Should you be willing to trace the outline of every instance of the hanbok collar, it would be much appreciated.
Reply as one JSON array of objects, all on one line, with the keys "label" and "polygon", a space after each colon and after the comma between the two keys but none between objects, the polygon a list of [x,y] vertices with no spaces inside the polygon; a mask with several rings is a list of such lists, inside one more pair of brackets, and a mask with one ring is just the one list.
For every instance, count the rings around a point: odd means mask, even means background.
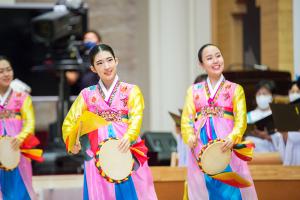
[{"label": "hanbok collar", "polygon": [[99,82],[99,86],[100,86],[102,91],[103,91],[105,97],[104,100],[107,101],[108,101],[115,87],[118,82],[119,78],[118,79],[118,75],[116,75],[112,84],[108,90],[106,88],[100,78]]},{"label": "hanbok collar", "polygon": [[214,88],[212,88],[212,85],[210,81],[209,77],[207,77],[207,82],[210,95],[209,98],[213,99],[221,84],[224,79],[225,79],[223,75],[221,75],[221,76]]},{"label": "hanbok collar", "polygon": [[10,86],[2,97],[0,94],[0,105],[3,106],[4,106],[5,103],[9,96],[12,91],[12,89]]}]

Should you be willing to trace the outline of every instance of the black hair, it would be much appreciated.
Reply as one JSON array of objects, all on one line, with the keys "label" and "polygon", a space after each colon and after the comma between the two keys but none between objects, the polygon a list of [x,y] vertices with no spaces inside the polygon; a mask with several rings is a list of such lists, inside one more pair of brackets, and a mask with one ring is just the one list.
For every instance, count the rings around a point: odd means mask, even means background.
[{"label": "black hair", "polygon": [[209,43],[208,43],[204,45],[199,49],[198,54],[198,59],[200,63],[204,63],[203,62],[202,56],[204,55],[202,55],[205,48],[209,46],[214,46],[218,48],[216,45]]},{"label": "black hair", "polygon": [[104,44],[100,44],[95,46],[90,50],[89,54],[90,62],[93,67],[94,65],[95,56],[100,52],[105,51],[106,51],[110,52],[114,59],[115,59],[115,55],[113,49],[108,45]]},{"label": "black hair", "polygon": [[6,56],[0,55],[0,61],[4,61],[3,60],[9,63],[10,67],[11,65],[11,64],[9,60]]},{"label": "black hair", "polygon": [[3,60],[5,60],[9,62],[8,58],[6,56],[0,55],[0,61]]},{"label": "black hair", "polygon": [[276,86],[274,81],[270,80],[261,80],[256,84],[255,88],[256,94],[261,88],[265,88],[270,91],[271,94],[273,94],[275,90]]},{"label": "black hair", "polygon": [[194,81],[194,84],[199,83],[207,79],[207,74],[200,74],[202,75],[198,75]]},{"label": "black hair", "polygon": [[90,30],[86,32],[85,31],[84,36],[88,33],[92,33],[96,36],[99,43],[103,42],[102,41],[102,37],[99,32],[98,32],[95,30]]},{"label": "black hair", "polygon": [[300,90],[300,78],[299,78],[291,82],[289,89],[290,88],[291,89],[293,85],[297,85],[297,86]]}]

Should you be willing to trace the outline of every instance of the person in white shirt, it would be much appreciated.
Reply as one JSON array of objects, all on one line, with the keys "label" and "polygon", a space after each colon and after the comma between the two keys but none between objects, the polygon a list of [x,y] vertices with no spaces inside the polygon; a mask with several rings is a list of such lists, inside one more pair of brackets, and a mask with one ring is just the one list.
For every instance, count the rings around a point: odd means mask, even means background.
[{"label": "person in white shirt", "polygon": [[[282,156],[283,165],[300,165],[300,130],[298,131],[281,132],[281,137],[278,137],[278,141],[276,147]],[[291,103],[300,103],[300,78],[296,81],[292,82],[289,92],[289,99]]]},{"label": "person in white shirt", "polygon": [[289,93],[289,99],[291,103],[300,103],[300,77],[297,81],[293,81],[290,88]]},{"label": "person in white shirt", "polygon": [[[250,124],[254,124],[260,120],[264,119],[264,118],[269,116],[273,113],[272,112],[269,105],[273,100],[273,92],[275,88],[275,83],[272,81],[265,80],[261,80],[256,86],[256,100],[257,108],[247,113],[247,123]],[[255,148],[255,152],[272,152],[276,151],[276,150],[273,143],[271,133],[265,128],[262,130],[256,127],[255,127],[253,131],[249,134],[249,132],[245,139],[250,140],[254,142],[256,146]]]},{"label": "person in white shirt", "polygon": [[[276,132],[270,135],[266,130],[254,130],[251,135],[246,137],[246,140],[251,140],[256,144],[255,152],[279,152],[282,160],[283,165],[300,165],[300,131]],[[272,114],[270,107],[266,105],[268,101],[268,104],[272,102],[272,98],[270,96],[272,93],[272,87],[267,94],[266,89],[270,86],[263,86],[264,89],[258,88],[256,99],[258,107],[254,110],[248,113],[247,116],[248,124],[252,124],[261,119]],[[289,99],[291,103],[300,103],[300,80],[292,82],[289,92]],[[259,95],[265,95],[263,97]]]}]

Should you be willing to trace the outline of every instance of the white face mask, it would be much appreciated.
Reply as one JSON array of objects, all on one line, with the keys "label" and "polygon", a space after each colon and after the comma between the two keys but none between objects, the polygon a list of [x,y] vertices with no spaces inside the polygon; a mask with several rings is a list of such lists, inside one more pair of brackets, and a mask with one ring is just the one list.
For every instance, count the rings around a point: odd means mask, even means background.
[{"label": "white face mask", "polygon": [[289,98],[290,102],[292,102],[298,99],[300,99],[300,93],[296,93],[298,92],[294,93],[289,93]]},{"label": "white face mask", "polygon": [[271,95],[259,95],[257,96],[256,97],[256,102],[257,104],[260,109],[264,110],[268,108],[269,108],[269,103],[273,102],[271,101],[273,100]]}]

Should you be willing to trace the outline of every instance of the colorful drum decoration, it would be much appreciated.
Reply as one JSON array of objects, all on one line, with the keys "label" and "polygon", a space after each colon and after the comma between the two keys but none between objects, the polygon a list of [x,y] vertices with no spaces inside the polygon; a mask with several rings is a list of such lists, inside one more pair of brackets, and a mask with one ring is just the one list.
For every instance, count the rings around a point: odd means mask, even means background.
[{"label": "colorful drum decoration", "polygon": [[21,157],[20,149],[16,150],[13,149],[11,144],[13,139],[14,139],[13,137],[5,136],[1,136],[0,139],[0,168],[1,168],[8,171],[11,170],[15,169],[18,165],[20,161],[20,155]]},{"label": "colorful drum decoration", "polygon": [[[195,157],[199,167],[202,171],[204,173],[211,177],[224,183],[235,187],[242,188],[251,186],[252,184],[251,182],[245,179],[235,172],[224,172],[224,171],[230,163],[232,154],[232,150],[228,150],[225,152],[222,151],[222,145],[224,144],[225,140],[220,139],[216,139],[208,142],[207,144],[203,146],[197,158],[195,154]],[[251,161],[253,154],[253,150],[255,146],[251,141],[244,141],[244,142],[233,145],[233,151],[236,156],[242,160],[247,161]],[[194,151],[192,148],[192,154]]]},{"label": "colorful drum decoration", "polygon": [[101,176],[105,178],[108,181],[112,183],[121,183],[127,180],[133,171],[134,161],[131,151],[129,150],[125,153],[121,152],[118,148],[118,146],[120,142],[120,140],[115,138],[108,138],[100,143],[99,145],[99,149],[96,153],[95,162]]},{"label": "colorful drum decoration", "polygon": [[201,170],[205,173],[210,175],[214,175],[223,172],[230,162],[231,158],[231,150],[227,150],[226,152],[223,152],[221,148],[224,142],[224,140],[218,139],[217,140],[213,140],[204,146],[202,148],[199,154],[198,159],[198,164]]}]

